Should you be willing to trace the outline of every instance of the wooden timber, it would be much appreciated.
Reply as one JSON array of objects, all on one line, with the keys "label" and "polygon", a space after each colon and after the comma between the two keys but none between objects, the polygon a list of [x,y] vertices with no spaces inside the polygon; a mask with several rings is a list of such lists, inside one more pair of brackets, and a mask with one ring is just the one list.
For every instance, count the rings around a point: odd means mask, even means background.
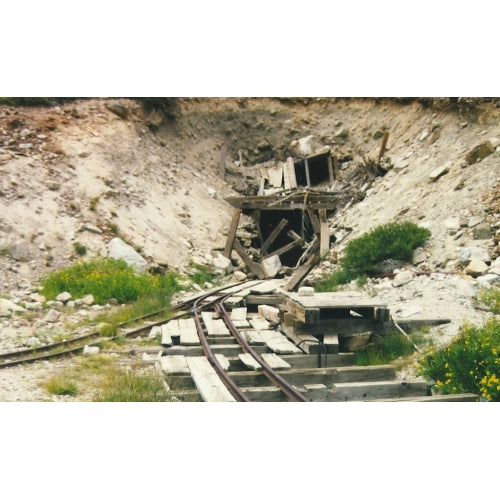
[{"label": "wooden timber", "polygon": [[227,240],[223,255],[227,258],[230,258],[239,222],[241,213],[241,209],[234,209],[230,227],[228,234]]},{"label": "wooden timber", "polygon": [[234,250],[238,253],[244,262],[247,267],[249,268],[250,272],[257,276],[260,279],[265,279],[266,275],[264,271],[259,264],[255,263],[251,258],[237,239],[234,239],[233,246]]},{"label": "wooden timber", "polygon": [[312,254],[306,262],[306,263],[301,266],[299,266],[290,278],[285,285],[285,290],[290,291],[296,289],[303,280],[316,265],[319,262],[320,258],[317,254]]},{"label": "wooden timber", "polygon": [[[244,210],[291,210],[304,208],[304,191],[298,191],[285,196],[274,195],[264,196],[235,196],[223,198],[235,208],[240,208]],[[335,210],[340,201],[345,201],[351,199],[353,194],[349,189],[339,192],[324,193],[315,191],[310,191],[307,197],[307,204],[311,210],[316,210],[323,208],[329,210]]]},{"label": "wooden timber", "polygon": [[319,209],[320,233],[320,255],[322,256],[326,254],[329,250],[330,238],[329,228],[328,223],[326,209]]},{"label": "wooden timber", "polygon": [[276,250],[271,253],[266,255],[261,261],[265,258],[282,255],[283,254],[297,247],[301,247],[304,243],[304,240],[301,238],[298,239],[293,241]]},{"label": "wooden timber", "polygon": [[277,225],[273,230],[268,237],[261,246],[260,251],[262,255],[267,256],[267,250],[272,244],[276,239],[281,232],[288,223],[287,219],[283,218]]}]

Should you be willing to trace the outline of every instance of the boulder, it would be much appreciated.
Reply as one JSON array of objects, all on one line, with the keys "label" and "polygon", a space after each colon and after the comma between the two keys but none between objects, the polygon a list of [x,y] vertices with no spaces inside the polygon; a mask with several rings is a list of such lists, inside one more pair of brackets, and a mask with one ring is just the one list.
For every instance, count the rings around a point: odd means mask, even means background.
[{"label": "boulder", "polygon": [[422,263],[423,262],[427,259],[427,253],[423,248],[419,247],[414,250],[412,260],[413,265],[417,265]]},{"label": "boulder", "polygon": [[471,297],[477,297],[477,284],[472,280],[470,281],[466,279],[458,277],[454,277],[453,281],[458,291],[462,296]]},{"label": "boulder", "polygon": [[469,263],[465,269],[465,273],[468,275],[475,277],[482,275],[487,271],[489,267],[484,261],[477,259],[472,259]]},{"label": "boulder", "polygon": [[478,276],[476,280],[478,284],[478,286],[485,288],[489,288],[490,287],[494,284],[496,284],[500,282],[500,276],[497,274],[491,273],[480,276]]},{"label": "boulder", "polygon": [[473,228],[473,239],[481,240],[482,239],[490,239],[492,235],[490,226],[488,223],[484,222],[485,223],[481,223]]},{"label": "boulder", "polygon": [[220,253],[216,253],[218,254],[214,257],[212,264],[216,269],[221,271],[225,274],[232,272],[233,268],[232,264],[230,260]]},{"label": "boulder", "polygon": [[0,298],[0,316],[9,316],[14,312],[20,312],[25,311],[23,307],[19,306],[10,300],[8,299]]},{"label": "boulder", "polygon": [[126,119],[128,116],[128,108],[124,105],[120,103],[116,102],[114,102],[106,104],[107,109],[118,116],[123,119]]},{"label": "boulder", "polygon": [[438,178],[445,174],[449,172],[449,168],[448,165],[446,165],[438,167],[431,172],[429,176],[431,182],[435,182]]},{"label": "boulder", "polygon": [[53,309],[50,309],[47,313],[44,319],[46,322],[50,323],[54,323],[58,321],[60,314],[59,312]]},{"label": "boulder", "polygon": [[281,262],[279,256],[275,255],[262,260],[261,265],[267,277],[272,278],[276,276],[281,269]]},{"label": "boulder", "polygon": [[98,346],[92,346],[86,345],[84,346],[83,355],[86,356],[98,354],[100,349],[99,348]]},{"label": "boulder", "polygon": [[314,296],[314,289],[313,287],[303,286],[298,289],[298,296]]},{"label": "boulder", "polygon": [[480,144],[476,146],[466,155],[465,160],[470,164],[476,163],[476,162],[480,161],[495,151],[495,147],[493,145],[489,140],[485,142]]},{"label": "boulder", "polygon": [[94,296],[91,294],[89,294],[82,298],[82,301],[85,305],[90,306],[94,304],[95,300]]},{"label": "boulder", "polygon": [[468,264],[472,259],[480,260],[486,263],[491,263],[491,258],[487,250],[481,247],[473,246],[468,246],[470,247],[465,247],[459,250],[457,257],[460,263]]},{"label": "boulder", "polygon": [[61,302],[66,303],[72,299],[72,295],[68,292],[62,292],[56,296],[56,300]]},{"label": "boulder", "polygon": [[246,280],[248,276],[244,272],[240,271],[235,271],[234,274],[234,278],[238,281],[244,281]]},{"label": "boulder", "polygon": [[7,249],[8,253],[14,260],[22,262],[29,262],[32,258],[32,250],[33,246],[29,242],[23,241],[19,241],[10,245]]},{"label": "boulder", "polygon": [[136,270],[136,272],[141,273],[145,271],[148,264],[146,260],[129,245],[119,238],[117,237],[111,240],[108,247],[108,254],[110,258],[117,260],[121,259]]},{"label": "boulder", "polygon": [[411,271],[407,270],[397,273],[393,281],[393,285],[394,287],[398,287],[409,282],[415,277],[415,273]]}]

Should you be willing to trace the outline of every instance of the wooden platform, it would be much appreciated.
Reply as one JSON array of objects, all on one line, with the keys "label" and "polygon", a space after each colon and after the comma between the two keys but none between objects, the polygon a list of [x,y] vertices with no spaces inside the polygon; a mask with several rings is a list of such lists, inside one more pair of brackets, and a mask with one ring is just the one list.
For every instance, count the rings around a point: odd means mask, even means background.
[{"label": "wooden platform", "polygon": [[297,293],[283,291],[284,299],[283,306],[286,311],[294,315],[297,320],[303,323],[310,324],[316,324],[326,317],[330,318],[332,317],[340,319],[366,319],[378,321],[383,321],[388,319],[388,311],[387,304],[377,299],[372,298],[360,293],[352,292],[334,292],[318,293],[308,296],[302,296]]}]

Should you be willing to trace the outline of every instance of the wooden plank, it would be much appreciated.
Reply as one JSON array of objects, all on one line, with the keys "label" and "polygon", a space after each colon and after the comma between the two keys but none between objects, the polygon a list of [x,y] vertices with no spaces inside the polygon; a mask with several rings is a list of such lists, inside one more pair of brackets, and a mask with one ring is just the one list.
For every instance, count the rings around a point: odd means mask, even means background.
[{"label": "wooden plank", "polygon": [[333,159],[333,170],[335,179],[337,179],[339,176],[339,171],[338,160],[336,156],[334,154]]},{"label": "wooden plank", "polygon": [[279,309],[266,304],[262,304],[257,306],[258,314],[261,316],[272,323],[278,323],[280,322],[279,313]]},{"label": "wooden plank", "polygon": [[186,356],[182,355],[168,355],[160,357],[160,365],[161,369],[166,375],[189,374],[190,372],[186,359]]},{"label": "wooden plank", "polygon": [[258,332],[268,347],[270,349],[277,354],[288,354],[301,353],[302,351],[287,339],[285,336],[278,332],[270,330],[262,330]]},{"label": "wooden plank", "polygon": [[230,316],[231,320],[234,321],[242,321],[247,319],[247,308],[245,307],[239,307],[241,308],[236,308],[232,309]]},{"label": "wooden plank", "polygon": [[255,330],[245,330],[239,333],[241,333],[241,334],[247,342],[251,345],[265,345],[265,343],[259,332]]},{"label": "wooden plank", "polygon": [[328,401],[361,401],[371,399],[424,396],[427,394],[427,384],[423,382],[378,381],[377,381],[375,382],[335,383],[333,389],[328,395]]},{"label": "wooden plank", "polygon": [[193,318],[179,320],[180,340],[180,345],[187,346],[193,346],[200,345],[200,341],[198,335],[195,322]]},{"label": "wooden plank", "polygon": [[162,325],[161,326],[161,333],[162,337],[161,340],[161,344],[165,346],[169,346],[173,345],[173,337],[180,337],[180,331],[179,324],[178,320],[172,320],[167,323]]},{"label": "wooden plank", "polygon": [[224,144],[221,149],[221,158],[219,168],[219,177],[223,180],[225,180],[226,166],[227,152],[227,148],[226,144]]},{"label": "wooden plank", "polygon": [[270,234],[266,240],[265,240],[260,249],[260,253],[265,256],[267,255],[267,250],[270,246],[276,239],[280,233],[288,223],[287,219],[283,218],[277,225]]},{"label": "wooden plank", "polygon": [[387,308],[387,304],[379,299],[373,298],[365,294],[357,292],[328,292],[316,293],[311,296],[300,296],[298,293],[289,291],[284,294],[290,300],[304,307],[321,308],[346,308],[351,309],[374,308],[380,307]]},{"label": "wooden plank", "polygon": [[256,370],[262,370],[262,367],[252,355],[248,353],[242,353],[244,354],[239,354],[238,356],[240,360],[244,365],[247,369],[258,371]]},{"label": "wooden plank", "polygon": [[239,241],[235,238],[233,243],[233,247],[243,260],[245,264],[248,268],[250,272],[257,276],[260,279],[265,279],[266,277],[265,273],[261,267],[251,259]]},{"label": "wooden plank", "polygon": [[339,353],[339,339],[338,335],[334,334],[325,334],[323,338],[323,342],[325,346],[327,353],[330,354],[330,353],[335,354]]},{"label": "wooden plank", "polygon": [[187,363],[191,373],[191,376],[202,398],[206,402],[236,402],[235,398],[230,393],[219,378],[213,367],[209,363],[208,359],[202,356],[187,357]]},{"label": "wooden plank", "polygon": [[245,301],[245,305],[281,305],[283,301],[283,297],[279,295],[255,295],[251,294],[246,297]]},{"label": "wooden plank", "polygon": [[295,231],[291,230],[290,229],[287,233],[287,237],[288,236],[293,240],[297,240],[301,239],[301,235],[300,237]]},{"label": "wooden plank", "polygon": [[161,335],[161,325],[157,325],[152,327],[148,336],[149,339],[155,339],[157,335]]},{"label": "wooden plank", "polygon": [[261,316],[257,315],[253,315],[253,316],[249,318],[249,322],[253,329],[260,331],[261,330],[267,330],[271,328],[270,324],[266,319]]},{"label": "wooden plank", "polygon": [[330,153],[327,158],[328,167],[330,183],[330,186],[332,186],[334,181],[334,174],[332,162],[332,157]]},{"label": "wooden plank", "polygon": [[295,168],[293,160],[291,157],[288,157],[286,162],[283,166],[284,182],[285,190],[297,189],[297,184],[295,172]]},{"label": "wooden plank", "polygon": [[251,287],[248,289],[251,293],[260,295],[264,295],[269,294],[274,292],[283,285],[283,280],[279,279],[274,279],[272,280],[266,280],[256,285]]},{"label": "wooden plank", "polygon": [[223,254],[226,258],[230,258],[238,226],[240,218],[241,213],[241,209],[235,208],[233,212],[232,218],[228,235],[225,248]]},{"label": "wooden plank", "polygon": [[224,371],[228,371],[230,366],[230,362],[224,354],[220,353],[216,354],[215,353],[215,357]]},{"label": "wooden plank", "polygon": [[[266,254],[265,258],[268,258],[274,256],[278,256],[283,254],[293,249],[293,248],[300,247],[304,244],[304,240],[301,238],[298,239],[293,241],[269,254]],[[261,252],[262,254],[262,250],[261,248]],[[260,261],[264,260],[264,258]]]},{"label": "wooden plank", "polygon": [[316,265],[320,259],[317,254],[312,254],[309,258],[304,265],[300,266],[296,270],[286,283],[284,287],[285,291],[290,291],[296,289],[304,279]]},{"label": "wooden plank", "polygon": [[327,320],[320,320],[319,323],[313,324],[306,324],[300,321],[296,321],[293,326],[295,332],[301,335],[306,333],[315,336],[331,334],[336,334],[340,336],[347,334],[363,333],[374,329],[376,324],[372,321],[364,319],[329,319]]},{"label": "wooden plank", "polygon": [[279,188],[282,186],[283,180],[283,168],[281,164],[277,165],[278,166],[268,168],[268,173],[270,184],[272,187]]},{"label": "wooden plank", "polygon": [[272,369],[277,370],[284,370],[291,369],[291,365],[283,359],[274,353],[262,353],[262,358]]},{"label": "wooden plank", "polygon": [[320,256],[324,256],[329,250],[330,240],[330,236],[328,222],[326,213],[326,209],[319,209],[320,233]]},{"label": "wooden plank", "polygon": [[265,178],[261,178],[259,184],[259,186],[257,196],[263,196],[265,191]]},{"label": "wooden plank", "polygon": [[462,394],[436,395],[425,396],[405,397],[367,400],[366,402],[479,402],[479,396],[475,394],[467,393]]},{"label": "wooden plank", "polygon": [[308,162],[307,158],[305,158],[304,161],[305,170],[307,187],[310,188],[311,186],[310,178],[310,174]]}]

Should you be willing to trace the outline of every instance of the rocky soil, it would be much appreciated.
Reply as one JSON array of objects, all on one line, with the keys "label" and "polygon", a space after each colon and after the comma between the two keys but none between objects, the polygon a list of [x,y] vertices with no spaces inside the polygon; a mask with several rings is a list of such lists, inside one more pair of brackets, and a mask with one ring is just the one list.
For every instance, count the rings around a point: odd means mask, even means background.
[{"label": "rocky soil", "polygon": [[[186,271],[191,261],[213,265],[217,252],[223,248],[233,208],[222,198],[247,190],[255,170],[252,166],[296,155],[305,144],[313,152],[329,146],[340,160],[340,176],[333,189],[355,186],[359,195],[330,218],[332,241],[330,254],[308,278],[313,282],[333,268],[347,241],[380,224],[395,220],[410,220],[430,229],[433,235],[424,248],[416,252],[412,263],[394,263],[386,269],[390,276],[367,281],[365,292],[384,298],[397,320],[449,318],[452,322],[433,328],[430,334],[435,345],[451,341],[464,321],[481,322],[490,314],[478,307],[474,299],[481,287],[497,286],[500,273],[500,167],[500,109],[495,101],[408,99],[177,99],[173,119],[146,112],[137,101],[129,99],[87,99],[44,108],[0,107],[0,289],[4,310],[0,319],[0,351],[5,351],[34,342],[42,343],[69,330],[80,318],[103,312],[92,303],[72,309],[57,303],[50,306],[57,314],[50,317],[37,290],[40,277],[79,258],[77,246],[86,246],[88,257],[108,255],[110,242],[118,236],[138,251],[148,266]],[[47,364],[1,371],[0,376],[0,401],[33,401],[50,399],[34,381],[58,368]],[[385,157],[387,172],[382,176],[364,168],[378,154],[383,133],[390,132]],[[220,177],[220,163],[225,155],[228,175],[225,182]],[[244,271],[241,261],[234,259],[233,270]],[[14,314],[7,309],[22,306],[28,311]],[[402,371],[402,377],[415,375]]]}]

